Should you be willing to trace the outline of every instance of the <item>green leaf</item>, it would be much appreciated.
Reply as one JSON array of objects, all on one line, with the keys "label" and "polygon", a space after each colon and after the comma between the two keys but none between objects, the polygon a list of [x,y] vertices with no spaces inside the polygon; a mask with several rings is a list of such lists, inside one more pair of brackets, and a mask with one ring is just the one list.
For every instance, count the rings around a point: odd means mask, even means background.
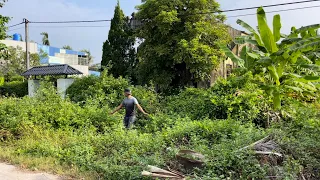
[{"label": "green leaf", "polygon": [[315,70],[320,70],[320,66],[315,64],[301,64],[303,65],[299,65],[303,68]]},{"label": "green leaf", "polygon": [[258,25],[260,33],[261,38],[264,44],[264,45],[268,51],[268,52],[273,53],[278,51],[278,49],[275,41],[274,38],[273,34],[269,27],[267,23],[266,15],[265,12],[261,6],[257,11]]},{"label": "green leaf", "polygon": [[294,33],[298,34],[306,31],[319,29],[320,28],[320,24],[313,24],[315,25],[311,25],[299,28],[299,29],[294,30]]},{"label": "green leaf", "polygon": [[284,75],[296,78],[300,78],[303,76],[293,73],[283,73],[283,75]]},{"label": "green leaf", "polygon": [[303,89],[302,89],[298,87],[296,87],[285,85],[284,87],[288,89],[290,89],[297,92],[303,92]]},{"label": "green leaf", "polygon": [[276,110],[280,110],[281,108],[281,98],[279,90],[274,90],[273,93],[273,101],[274,109]]},{"label": "green leaf", "polygon": [[247,46],[244,46],[241,50],[240,54],[240,58],[244,59],[244,61],[247,57]]},{"label": "green leaf", "polygon": [[256,40],[251,39],[251,37],[249,36],[238,36],[240,37],[236,37],[234,41],[235,44],[246,44],[246,43],[254,45],[256,45],[257,47],[258,43]]},{"label": "green leaf", "polygon": [[320,40],[320,36],[316,36],[318,37],[310,37],[306,39],[296,38],[291,38],[296,40],[296,43],[288,48],[292,51],[299,50],[299,48],[300,48],[305,45],[307,45],[308,42],[309,44],[312,43],[318,42]]},{"label": "green leaf", "polygon": [[294,37],[291,37],[284,39],[281,41],[281,45],[292,44],[297,42],[301,40],[302,40],[302,38]]},{"label": "green leaf", "polygon": [[313,82],[320,82],[320,76],[305,76],[303,77],[298,79],[295,81],[302,82],[306,82],[304,83]]},{"label": "green leaf", "polygon": [[259,35],[252,27],[243,21],[239,19],[237,20],[237,24],[241,25],[241,26],[253,34],[255,39],[259,46],[263,46],[263,44]]},{"label": "green leaf", "polygon": [[255,59],[259,59],[260,57],[258,54],[252,53],[247,52],[247,55],[252,58]]},{"label": "green leaf", "polygon": [[313,68],[317,68],[314,66],[320,67],[320,66],[319,66],[312,64],[313,62],[307,57],[303,55],[301,55],[302,60],[306,61],[306,62],[310,64],[300,65],[301,67],[306,66],[303,68],[310,68],[310,70],[313,65]]},{"label": "green leaf", "polygon": [[276,69],[274,65],[270,65],[272,66],[268,66],[268,70],[269,70],[271,76],[276,83],[277,86],[280,86],[280,83],[278,74]]},{"label": "green leaf", "polygon": [[235,63],[240,67],[244,67],[244,60],[235,55],[227,46],[220,44],[218,44],[221,49],[226,55],[228,57]]},{"label": "green leaf", "polygon": [[269,57],[264,57],[259,60],[257,62],[260,64],[270,65],[272,63],[272,59]]},{"label": "green leaf", "polygon": [[303,88],[314,92],[318,90],[317,89],[311,82],[298,82],[299,85]]},{"label": "green leaf", "polygon": [[278,14],[274,16],[273,23],[273,30],[274,38],[275,42],[279,41],[281,37],[281,33],[280,31],[282,26],[281,23],[281,19],[279,14]]}]

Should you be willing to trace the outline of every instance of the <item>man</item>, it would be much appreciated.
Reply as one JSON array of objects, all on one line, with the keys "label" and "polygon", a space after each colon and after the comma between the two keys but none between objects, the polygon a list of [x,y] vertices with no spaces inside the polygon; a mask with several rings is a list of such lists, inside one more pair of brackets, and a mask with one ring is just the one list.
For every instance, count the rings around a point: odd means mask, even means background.
[{"label": "man", "polygon": [[148,115],[147,114],[139,104],[136,98],[132,96],[131,90],[129,89],[125,89],[124,92],[124,96],[126,97],[123,101],[111,114],[113,114],[120,110],[123,107],[125,107],[125,116],[123,121],[124,125],[127,129],[131,128],[136,118],[135,113],[135,107],[137,107],[144,115]]}]

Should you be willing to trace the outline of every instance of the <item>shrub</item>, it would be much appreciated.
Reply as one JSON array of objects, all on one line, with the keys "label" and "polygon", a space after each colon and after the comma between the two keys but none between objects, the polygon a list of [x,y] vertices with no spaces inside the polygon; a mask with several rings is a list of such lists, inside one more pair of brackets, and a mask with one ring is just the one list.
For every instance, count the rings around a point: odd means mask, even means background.
[{"label": "shrub", "polygon": [[3,84],[5,85],[0,86],[0,95],[4,96],[8,96],[23,97],[27,95],[28,95],[28,84],[27,80],[26,82],[16,81],[12,81],[14,82],[7,82]]},{"label": "shrub", "polygon": [[5,79],[4,77],[0,76],[0,86],[4,85]]},{"label": "shrub", "polygon": [[183,91],[178,95],[167,98],[167,106],[166,110],[170,112],[178,113],[181,117],[191,117],[191,119],[195,119],[200,120],[205,118],[216,119],[236,119],[242,121],[247,121],[252,122],[258,115],[260,111],[260,107],[265,100],[262,97],[262,91],[257,90],[257,87],[250,82],[250,80],[253,77],[249,74],[243,77],[233,77],[228,80],[219,80],[212,88],[206,89],[200,89],[190,88]]},{"label": "shrub", "polygon": [[[104,71],[100,77],[92,76],[85,77],[77,80],[67,89],[67,94],[73,102],[82,103],[82,104],[87,103],[93,103],[101,105],[99,106],[109,105],[113,107],[119,104],[122,100],[123,90],[129,86],[129,82],[122,78],[117,79],[111,76],[112,75],[107,75],[107,71]],[[93,99],[95,101],[89,101]]]}]

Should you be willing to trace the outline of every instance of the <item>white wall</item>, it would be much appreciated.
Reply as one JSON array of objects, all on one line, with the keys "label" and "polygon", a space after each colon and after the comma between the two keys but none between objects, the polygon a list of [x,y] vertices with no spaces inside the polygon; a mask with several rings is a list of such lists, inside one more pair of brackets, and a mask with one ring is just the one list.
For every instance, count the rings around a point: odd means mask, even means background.
[{"label": "white wall", "polygon": [[40,84],[39,80],[28,80],[28,93],[29,97],[34,97],[36,93],[36,92],[38,89],[40,85]]},{"label": "white wall", "polygon": [[88,76],[89,74],[89,66],[75,65],[69,65],[72,67],[78,70],[83,73],[84,76]]},{"label": "white wall", "polygon": [[58,92],[61,96],[64,99],[66,96],[66,92],[67,88],[73,84],[74,80],[75,79],[58,79],[57,82],[57,88]]},{"label": "white wall", "polygon": [[[23,51],[26,51],[26,44],[25,42],[10,40],[0,40],[0,42],[4,44],[9,47],[11,46],[12,47],[16,48],[17,46],[21,47]],[[36,43],[29,42],[29,51],[31,54],[36,53],[38,53],[38,47]]]}]

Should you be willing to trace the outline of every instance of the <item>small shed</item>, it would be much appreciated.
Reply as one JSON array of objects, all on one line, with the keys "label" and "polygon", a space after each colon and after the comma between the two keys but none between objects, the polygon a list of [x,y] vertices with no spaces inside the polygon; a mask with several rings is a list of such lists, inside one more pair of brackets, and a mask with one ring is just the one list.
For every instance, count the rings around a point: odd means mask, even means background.
[{"label": "small shed", "polygon": [[[72,79],[68,78],[68,75],[82,75],[83,73],[76,69],[66,64],[61,64],[57,65],[41,66],[31,68],[21,75],[29,78],[28,83],[28,93],[30,97],[33,97],[40,84],[39,80],[37,80],[37,76],[47,76],[51,75],[58,76],[64,75],[66,77],[63,79],[58,79],[57,82],[57,89],[62,98],[65,98],[67,89],[74,81],[74,79]],[[34,79],[31,78],[34,77]]]}]

